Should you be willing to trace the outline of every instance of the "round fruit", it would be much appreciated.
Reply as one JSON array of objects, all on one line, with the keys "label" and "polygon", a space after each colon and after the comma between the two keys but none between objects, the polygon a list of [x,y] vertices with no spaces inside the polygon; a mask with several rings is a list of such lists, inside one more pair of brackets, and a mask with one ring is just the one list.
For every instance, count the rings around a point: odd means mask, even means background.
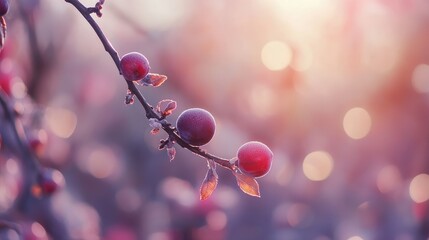
[{"label": "round fruit", "polygon": [[0,16],[4,16],[8,11],[9,7],[9,0],[0,0]]},{"label": "round fruit", "polygon": [[271,167],[273,154],[271,150],[264,144],[260,142],[255,141],[251,141],[244,144],[239,148],[237,154],[238,162],[238,166],[243,173],[250,175],[254,177],[261,177],[268,173]]},{"label": "round fruit", "polygon": [[61,172],[57,170],[46,168],[39,177],[39,182],[41,189],[44,194],[50,195],[57,191],[59,188],[63,187],[64,183],[64,177]]},{"label": "round fruit", "polygon": [[216,125],[214,117],[207,111],[203,109],[199,108],[192,108],[186,110],[180,114],[177,120],[176,124],[178,132],[180,136],[183,140],[191,145],[196,146],[201,146],[207,144],[211,140],[214,135]]},{"label": "round fruit", "polygon": [[120,63],[120,67],[122,74],[127,81],[134,81],[142,79],[149,73],[150,67],[148,59],[142,54],[137,52],[131,52],[127,54],[126,54],[121,58]]}]

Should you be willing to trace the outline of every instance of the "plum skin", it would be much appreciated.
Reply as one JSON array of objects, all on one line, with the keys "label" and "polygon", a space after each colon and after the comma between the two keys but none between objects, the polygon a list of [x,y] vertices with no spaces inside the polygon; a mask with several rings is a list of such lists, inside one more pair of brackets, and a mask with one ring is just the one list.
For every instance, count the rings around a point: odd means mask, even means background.
[{"label": "plum skin", "polygon": [[9,0],[0,0],[0,16],[3,16],[8,12],[9,8]]},{"label": "plum skin", "polygon": [[257,141],[252,141],[244,144],[239,148],[237,152],[238,164],[239,169],[244,173],[251,176],[256,177],[261,177],[267,174],[271,167],[273,154],[269,147],[262,143]]},{"label": "plum skin", "polygon": [[196,146],[201,146],[207,144],[211,140],[214,135],[216,126],[215,120],[211,113],[203,109],[199,108],[192,108],[186,110],[180,114],[177,120],[176,125],[179,135],[184,141],[191,145]]},{"label": "plum skin", "polygon": [[143,54],[136,52],[131,52],[126,54],[121,58],[120,63],[120,67],[122,74],[127,81],[134,81],[142,79],[149,73],[150,69],[149,61],[148,60]]}]

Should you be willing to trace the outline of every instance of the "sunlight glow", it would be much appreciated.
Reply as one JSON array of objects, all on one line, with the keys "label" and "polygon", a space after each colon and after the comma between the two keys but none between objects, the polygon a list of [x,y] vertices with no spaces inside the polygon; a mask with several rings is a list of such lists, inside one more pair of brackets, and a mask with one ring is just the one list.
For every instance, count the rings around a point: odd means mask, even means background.
[{"label": "sunlight glow", "polygon": [[280,41],[271,41],[267,43],[266,43],[262,49],[261,54],[261,60],[265,67],[272,71],[277,71],[281,70],[285,68],[290,64],[292,57],[292,51],[289,46],[285,43]]},{"label": "sunlight glow", "polygon": [[208,224],[211,229],[216,230],[220,230],[224,229],[227,223],[227,216],[223,211],[215,210],[210,212],[209,212],[206,217],[207,224]]},{"label": "sunlight glow", "polygon": [[419,64],[421,65],[416,66],[413,72],[412,81],[413,88],[418,92],[421,93],[429,93],[429,65],[423,64]]},{"label": "sunlight glow", "polygon": [[177,24],[187,16],[190,9],[190,4],[188,0],[148,0],[146,1],[141,1],[138,5],[139,7],[135,10],[139,12],[140,22],[146,29],[160,31],[169,29]]},{"label": "sunlight glow", "polygon": [[190,184],[190,183],[180,179],[172,177],[169,177],[164,180],[161,186],[162,191],[165,196],[175,201],[183,206],[191,207],[192,206],[196,203],[197,199],[194,190]]},{"label": "sunlight glow", "polygon": [[364,240],[362,237],[358,236],[353,236],[347,239],[348,240]]},{"label": "sunlight glow", "polygon": [[36,222],[35,222],[31,224],[31,231],[37,239],[47,239],[47,233],[46,231],[40,223]]},{"label": "sunlight glow", "polygon": [[12,159],[8,159],[6,162],[6,170],[9,174],[14,175],[19,174],[20,169],[18,164],[16,160]]},{"label": "sunlight glow", "polygon": [[57,136],[63,138],[68,138],[72,135],[76,128],[77,124],[77,117],[75,113],[69,110],[64,108],[48,107],[45,114],[45,120],[48,126],[53,133]]},{"label": "sunlight glow", "polygon": [[345,115],[343,121],[343,127],[346,133],[350,138],[355,139],[361,139],[365,137],[369,132],[371,128],[371,124],[372,124],[370,115],[369,114],[365,109],[357,107],[358,108],[353,108],[348,111]]},{"label": "sunlight glow", "polygon": [[329,177],[333,169],[334,163],[332,158],[330,154],[324,151],[315,151],[310,153],[304,158],[303,165],[302,165],[305,176],[309,179],[313,181],[320,181],[324,180]]},{"label": "sunlight glow", "polygon": [[258,85],[253,86],[250,93],[249,95],[248,93],[250,106],[253,113],[255,115],[261,118],[264,118],[273,114],[272,107],[274,103],[275,99],[275,97],[271,88],[265,87],[267,86],[260,84],[256,84]]},{"label": "sunlight glow", "polygon": [[119,167],[118,161],[116,158],[114,153],[106,148],[103,148],[95,150],[89,155],[89,157],[87,160],[87,169],[94,177],[102,179],[105,178],[112,176]]},{"label": "sunlight glow", "polygon": [[413,178],[409,186],[409,192],[410,196],[414,202],[419,203],[425,202],[425,201],[429,200],[429,187],[428,189],[429,183],[429,175],[427,174],[419,174]]},{"label": "sunlight glow", "polygon": [[12,84],[11,89],[13,96],[17,98],[22,99],[26,96],[27,92],[27,88],[22,79],[18,77],[15,77],[15,78],[11,80]]},{"label": "sunlight glow", "polygon": [[295,49],[293,59],[290,65],[295,71],[305,71],[309,69],[313,63],[313,52],[308,46],[300,44],[302,45]]}]

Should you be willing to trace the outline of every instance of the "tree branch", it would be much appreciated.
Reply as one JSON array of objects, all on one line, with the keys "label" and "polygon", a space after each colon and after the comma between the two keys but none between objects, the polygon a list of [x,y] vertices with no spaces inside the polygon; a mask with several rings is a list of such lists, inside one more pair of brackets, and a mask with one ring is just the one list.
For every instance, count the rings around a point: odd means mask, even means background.
[{"label": "tree branch", "polygon": [[[130,81],[126,81],[128,88],[131,93],[135,95],[140,103],[143,107],[146,113],[146,116],[148,119],[153,118],[161,120],[163,130],[169,135],[170,139],[174,140],[178,145],[206,159],[209,159],[214,161],[219,165],[230,170],[235,171],[237,167],[227,159],[216,156],[212,154],[208,153],[200,148],[190,145],[183,140],[177,133],[176,128],[169,123],[163,119],[154,111],[152,106],[149,104],[141,93],[137,88],[134,83]],[[82,15],[87,21],[96,33],[103,45],[105,49],[110,55],[121,75],[120,63],[120,59],[118,54],[91,15],[91,8],[86,7],[78,0],[64,0],[73,5]]]}]

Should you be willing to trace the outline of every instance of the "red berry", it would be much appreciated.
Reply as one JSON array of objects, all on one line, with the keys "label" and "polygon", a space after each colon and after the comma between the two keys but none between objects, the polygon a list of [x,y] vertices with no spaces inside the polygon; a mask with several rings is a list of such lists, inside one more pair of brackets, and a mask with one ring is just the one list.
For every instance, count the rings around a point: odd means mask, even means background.
[{"label": "red berry", "polygon": [[9,7],[9,0],[0,0],[0,16],[4,16],[8,11]]},{"label": "red berry", "polygon": [[244,144],[239,148],[237,153],[238,161],[238,166],[242,172],[243,172],[254,177],[261,177],[268,173],[271,167],[273,154],[271,150],[264,144],[260,142],[255,141],[251,141]]},{"label": "red berry", "polygon": [[39,180],[39,184],[43,193],[49,195],[54,193],[55,192],[64,185],[64,178],[62,174],[62,173],[57,170],[51,169],[44,169],[43,173],[40,175]]},{"label": "red berry", "polygon": [[180,114],[177,120],[176,126],[180,136],[183,140],[191,145],[196,146],[201,146],[207,144],[211,140],[214,135],[216,125],[214,117],[207,111],[203,109],[199,108],[192,108],[186,110]]},{"label": "red berry", "polygon": [[122,74],[127,81],[134,81],[142,79],[149,73],[150,67],[148,59],[143,55],[141,53],[135,52],[131,52],[127,54],[126,54],[121,58],[120,63],[120,67]]}]

